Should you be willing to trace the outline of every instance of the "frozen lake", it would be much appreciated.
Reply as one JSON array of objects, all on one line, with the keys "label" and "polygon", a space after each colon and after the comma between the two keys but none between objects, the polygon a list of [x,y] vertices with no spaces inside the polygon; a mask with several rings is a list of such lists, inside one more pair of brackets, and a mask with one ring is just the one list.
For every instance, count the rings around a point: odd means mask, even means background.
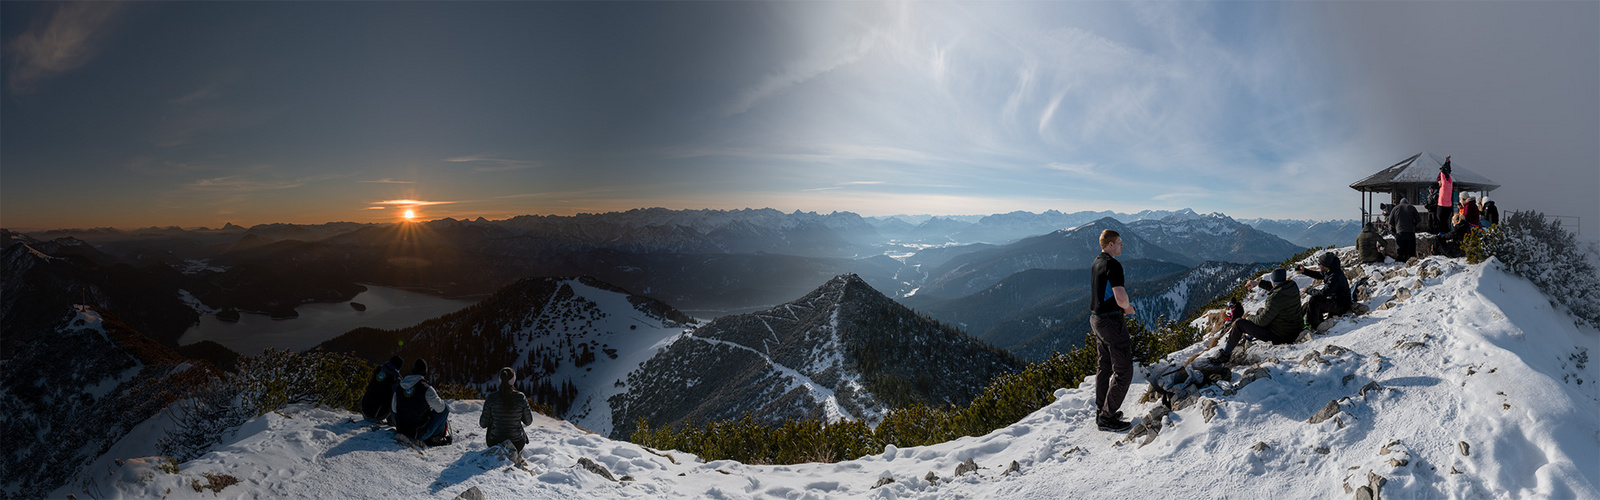
[{"label": "frozen lake", "polygon": [[408,327],[429,319],[456,311],[476,303],[469,300],[447,299],[427,294],[366,284],[367,291],[360,293],[350,301],[366,305],[366,311],[356,311],[348,302],[304,304],[296,308],[299,318],[275,320],[266,315],[241,313],[239,322],[228,322],[217,319],[213,314],[202,314],[199,324],[192,327],[179,339],[180,346],[207,340],[214,341],[244,355],[255,355],[267,348],[280,348],[301,351],[359,327],[390,329]]}]

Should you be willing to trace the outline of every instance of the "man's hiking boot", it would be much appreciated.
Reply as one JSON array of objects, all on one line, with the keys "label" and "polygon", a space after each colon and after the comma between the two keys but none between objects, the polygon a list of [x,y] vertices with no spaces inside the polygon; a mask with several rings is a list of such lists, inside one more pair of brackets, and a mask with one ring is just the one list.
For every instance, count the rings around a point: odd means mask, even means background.
[{"label": "man's hiking boot", "polygon": [[435,447],[448,445],[453,443],[453,437],[449,435],[440,435],[431,437],[424,441],[429,446]]},{"label": "man's hiking boot", "polygon": [[1118,416],[1114,416],[1109,418],[1102,416],[1096,418],[1096,422],[1099,429],[1103,431],[1114,432],[1121,432],[1126,431],[1132,427],[1131,422],[1123,420]]}]

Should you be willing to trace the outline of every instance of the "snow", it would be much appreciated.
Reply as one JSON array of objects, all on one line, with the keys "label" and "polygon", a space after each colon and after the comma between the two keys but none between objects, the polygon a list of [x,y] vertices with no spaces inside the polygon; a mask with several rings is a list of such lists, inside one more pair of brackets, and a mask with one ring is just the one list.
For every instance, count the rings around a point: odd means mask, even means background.
[{"label": "snow", "polygon": [[[826,386],[816,382],[804,374],[794,369],[775,362],[765,353],[737,343],[697,336],[689,335],[690,338],[712,344],[748,351],[760,357],[777,372],[788,381],[786,392],[795,388],[803,388],[812,400],[823,405],[825,416],[829,422],[837,422],[843,420],[855,420],[857,419],[840,405],[834,391]],[[686,382],[686,386],[691,387],[698,383],[698,379]]]},{"label": "snow", "polygon": [[190,292],[181,288],[178,292],[179,300],[201,315],[214,314],[221,311],[218,309],[207,306]]},{"label": "snow", "polygon": [[[528,471],[487,449],[477,424],[481,401],[451,402],[455,444],[418,452],[396,443],[389,428],[366,426],[351,412],[296,406],[252,420],[212,450],[171,474],[130,458],[152,457],[161,416],[138,428],[53,498],[78,492],[91,482],[97,498],[214,497],[190,486],[208,472],[233,475],[241,481],[218,492],[217,497],[451,498],[474,486],[490,498],[1135,498],[1350,498],[1347,488],[1369,485],[1369,474],[1384,478],[1380,496],[1398,498],[1600,498],[1600,372],[1587,356],[1600,353],[1600,331],[1571,317],[1529,282],[1506,272],[1494,261],[1476,266],[1432,256],[1413,268],[1391,263],[1349,269],[1376,281],[1368,315],[1341,318],[1327,333],[1291,346],[1248,345],[1246,351],[1268,375],[1233,392],[1210,386],[1200,394],[1218,404],[1208,423],[1199,403],[1166,416],[1160,434],[1147,444],[1119,443],[1126,435],[1099,431],[1092,423],[1093,382],[1056,390],[1057,401],[991,434],[922,447],[887,447],[883,452],[849,461],[778,466],[704,461],[682,452],[650,450],[590,433],[574,425],[539,416],[529,430]],[[1158,404],[1137,402],[1147,386],[1138,376],[1122,410],[1137,421]],[[581,456],[631,481],[611,482],[576,465]],[[1308,418],[1333,400],[1340,410],[1336,418],[1310,425]],[[982,468],[957,477],[956,465],[969,458]],[[1193,354],[1205,348],[1197,344],[1176,355]],[[1020,471],[1002,474],[1013,460]],[[1361,394],[1368,381],[1381,388]],[[874,488],[884,476],[895,482]],[[1246,307],[1261,303],[1256,293]]]},{"label": "snow", "polygon": [[[613,424],[609,398],[626,391],[626,386],[617,386],[616,381],[627,381],[627,375],[670,344],[672,340],[683,334],[683,326],[653,318],[635,308],[625,294],[599,289],[574,279],[562,281],[580,298],[593,303],[606,316],[595,320],[593,331],[601,332],[594,337],[618,353],[616,360],[601,351],[596,350],[595,361],[581,368],[569,363],[563,364],[551,378],[556,381],[570,380],[580,388],[580,398],[574,402],[569,416],[577,426],[606,435],[610,434]],[[520,348],[523,353],[532,352],[535,343],[549,340],[529,334],[523,337],[530,343]]]}]

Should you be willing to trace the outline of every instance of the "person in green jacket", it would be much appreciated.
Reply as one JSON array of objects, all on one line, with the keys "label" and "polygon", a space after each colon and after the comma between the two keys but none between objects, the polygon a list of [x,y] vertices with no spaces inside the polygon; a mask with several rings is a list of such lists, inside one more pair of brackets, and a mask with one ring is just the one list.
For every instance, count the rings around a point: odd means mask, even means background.
[{"label": "person in green jacket", "polygon": [[1303,328],[1303,313],[1298,285],[1287,277],[1287,269],[1275,269],[1269,281],[1261,282],[1254,280],[1248,283],[1248,287],[1260,287],[1269,291],[1264,309],[1258,314],[1234,321],[1228,332],[1224,348],[1213,361],[1221,365],[1231,358],[1234,349],[1246,335],[1254,339],[1280,344],[1294,343]]},{"label": "person in green jacket", "polygon": [[1382,251],[1383,241],[1382,236],[1378,233],[1374,224],[1369,222],[1364,225],[1362,230],[1358,235],[1356,242],[1356,246],[1362,263],[1379,263],[1383,262],[1385,256]]}]

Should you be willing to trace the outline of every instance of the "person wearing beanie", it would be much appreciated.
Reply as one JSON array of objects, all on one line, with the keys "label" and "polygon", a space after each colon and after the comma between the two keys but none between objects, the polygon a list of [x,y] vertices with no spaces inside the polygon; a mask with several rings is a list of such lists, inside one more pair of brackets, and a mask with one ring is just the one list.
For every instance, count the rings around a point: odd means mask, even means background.
[{"label": "person wearing beanie", "polygon": [[487,429],[485,437],[487,447],[509,442],[516,452],[514,460],[521,462],[521,451],[528,442],[528,438],[523,428],[533,422],[532,413],[525,395],[514,388],[515,373],[512,368],[506,367],[499,370],[498,377],[500,381],[496,394],[486,398],[479,422],[481,426]]},{"label": "person wearing beanie", "polygon": [[375,368],[361,399],[361,407],[364,418],[369,421],[375,423],[393,425],[391,409],[392,396],[394,392],[394,388],[401,378],[399,367],[403,366],[403,361],[397,356],[393,356],[389,361]]},{"label": "person wearing beanie", "polygon": [[1332,250],[1321,254],[1316,268],[1310,268],[1297,264],[1296,269],[1299,273],[1317,280],[1326,282],[1320,293],[1312,292],[1310,298],[1305,305],[1306,313],[1306,324],[1314,328],[1330,317],[1349,313],[1353,304],[1350,286],[1339,259]]},{"label": "person wearing beanie", "polygon": [[428,367],[426,362],[419,358],[413,363],[412,374],[404,378],[395,386],[391,406],[397,433],[432,446],[439,446],[449,444],[454,441],[449,432],[448,423],[449,408],[438,395],[434,388],[427,381]]},{"label": "person wearing beanie", "polygon": [[1264,309],[1255,315],[1234,321],[1227,334],[1225,347],[1212,361],[1220,365],[1231,359],[1233,351],[1247,336],[1253,339],[1279,344],[1294,343],[1303,327],[1303,315],[1298,284],[1288,278],[1286,269],[1274,269],[1269,281],[1252,280],[1246,284],[1250,288],[1259,287],[1269,292]]},{"label": "person wearing beanie", "polygon": [[1385,257],[1382,247],[1384,238],[1378,233],[1375,223],[1369,222],[1363,225],[1361,232],[1357,235],[1356,246],[1362,262],[1367,264],[1383,262]]}]

